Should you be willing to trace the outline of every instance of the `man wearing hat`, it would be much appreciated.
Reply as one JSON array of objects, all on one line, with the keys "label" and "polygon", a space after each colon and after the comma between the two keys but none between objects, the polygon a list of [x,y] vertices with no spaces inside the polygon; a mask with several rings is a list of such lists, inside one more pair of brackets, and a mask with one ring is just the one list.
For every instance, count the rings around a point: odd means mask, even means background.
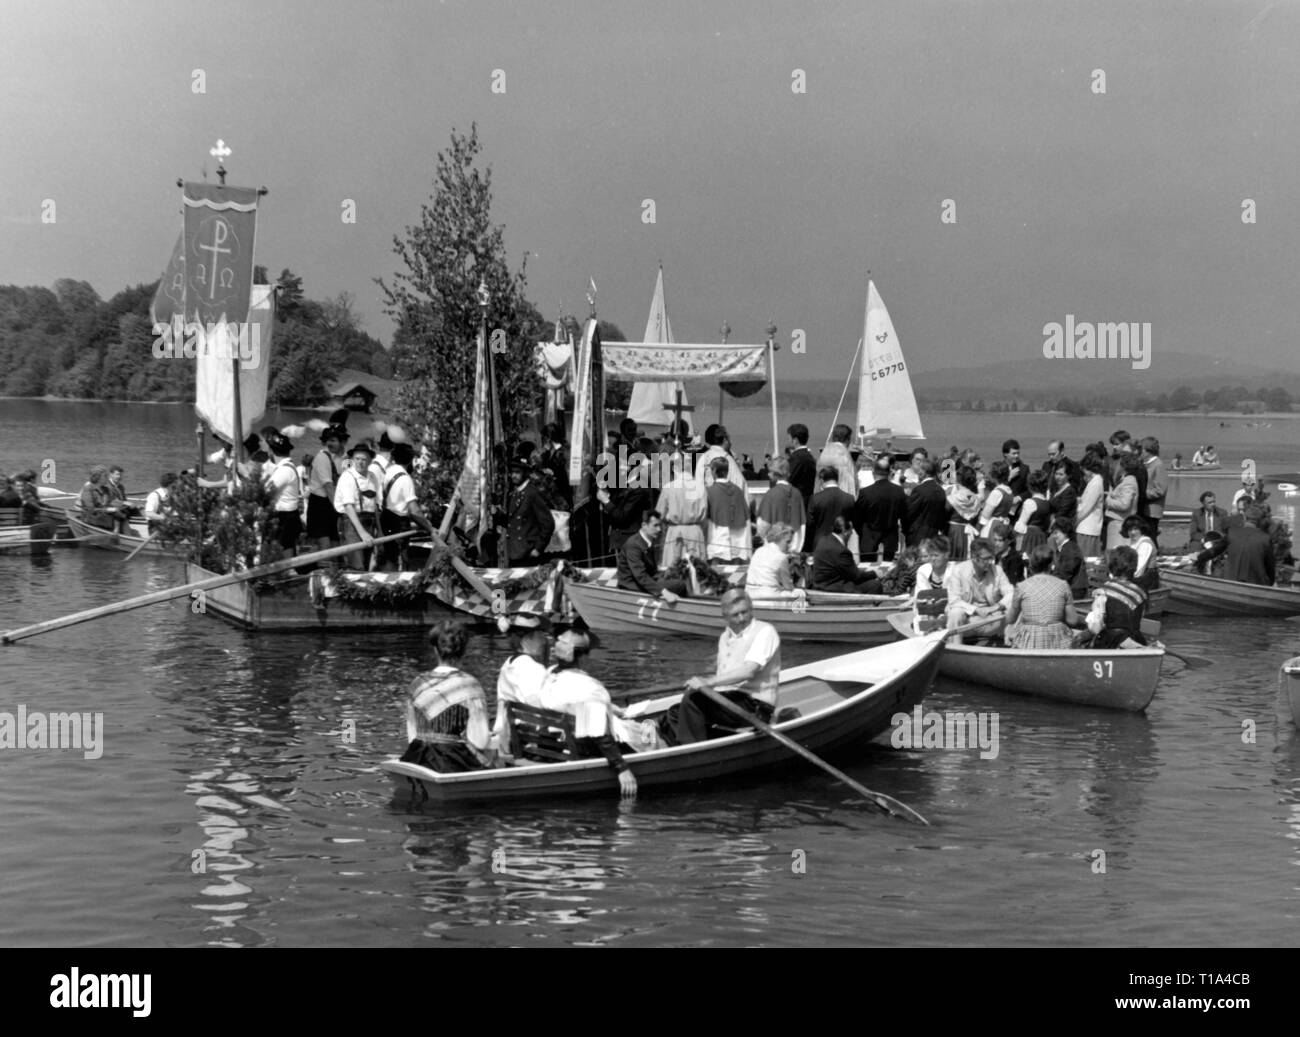
[{"label": "man wearing hat", "polygon": [[524,459],[516,457],[509,462],[510,479],[512,486],[508,500],[507,512],[497,524],[505,524],[507,531],[507,555],[510,566],[530,566],[539,564],[554,532],[554,519],[539,490],[530,480],[531,469]]},{"label": "man wearing hat", "polygon": [[[377,528],[377,518],[379,485],[371,468],[374,450],[368,441],[360,441],[347,452],[351,465],[340,474],[332,504],[342,518],[343,543],[360,543],[369,548]],[[349,568],[367,570],[369,566],[371,550],[353,552],[345,557],[344,564]]]},{"label": "man wearing hat", "polygon": [[308,485],[307,534],[320,551],[339,544],[339,517],[333,503],[341,469],[343,444],[350,438],[345,428],[339,425],[330,425],[319,435],[325,448],[318,452],[312,462]]}]

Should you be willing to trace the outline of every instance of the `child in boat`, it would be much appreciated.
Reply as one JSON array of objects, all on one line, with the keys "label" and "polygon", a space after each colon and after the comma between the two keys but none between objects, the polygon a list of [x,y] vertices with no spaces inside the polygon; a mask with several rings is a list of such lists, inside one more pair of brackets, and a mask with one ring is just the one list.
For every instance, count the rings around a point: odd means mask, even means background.
[{"label": "child in boat", "polygon": [[950,545],[946,536],[937,535],[920,543],[920,555],[923,561],[915,575],[912,605],[914,615],[913,628],[918,633],[926,633],[943,628],[946,624],[945,616],[948,603],[948,592],[945,579],[949,564]]},{"label": "child in boat", "polygon": [[1132,580],[1138,564],[1136,551],[1127,544],[1109,550],[1107,557],[1109,580],[1095,594],[1093,606],[1086,619],[1087,628],[1095,635],[1091,648],[1100,649],[1131,649],[1145,647],[1147,643],[1141,632],[1141,623],[1147,604],[1147,593]]},{"label": "child in boat", "polygon": [[418,764],[443,773],[454,773],[484,768],[493,763],[485,693],[478,679],[458,667],[468,645],[469,635],[464,627],[453,621],[444,621],[431,628],[429,639],[434,665],[433,669],[416,677],[407,690],[406,723],[409,745],[400,760]]}]

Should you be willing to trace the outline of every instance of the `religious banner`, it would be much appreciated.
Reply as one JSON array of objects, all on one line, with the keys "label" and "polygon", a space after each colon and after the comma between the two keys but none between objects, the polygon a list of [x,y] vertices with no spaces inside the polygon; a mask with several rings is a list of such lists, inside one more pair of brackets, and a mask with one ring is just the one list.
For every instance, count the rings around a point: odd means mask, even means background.
[{"label": "religious banner", "polygon": [[[186,334],[197,336],[205,347],[196,349],[196,411],[199,417],[208,423],[213,432],[229,442],[242,442],[259,423],[265,412],[269,378],[271,341],[274,324],[274,293],[272,285],[253,285],[252,305],[239,327],[220,328],[210,338],[191,325]],[[232,357],[238,357],[241,429],[235,434]]]},{"label": "religious banner", "polygon": [[184,236],[183,230],[178,236],[170,259],[161,278],[150,308],[151,319],[154,323],[171,325],[174,319],[179,317],[183,320],[185,309],[185,283]]},{"label": "religious banner", "polygon": [[574,344],[571,336],[567,342],[539,342],[535,350],[545,389],[544,416],[542,420],[546,423],[559,421],[561,412],[565,410],[569,395],[574,391]]},{"label": "religious banner", "polygon": [[488,343],[481,330],[477,340],[474,397],[465,461],[459,485],[461,509],[457,527],[464,532],[479,546],[482,536],[493,528],[493,514],[491,500],[493,481],[493,464],[492,441],[494,400],[488,363]]},{"label": "religious banner", "polygon": [[222,322],[243,323],[248,315],[252,283],[258,191],[253,188],[237,188],[188,181],[184,185],[184,260],[186,277],[185,318],[206,327]]},{"label": "religious banner", "polygon": [[603,351],[605,377],[642,382],[674,382],[690,378],[706,378],[729,382],[757,383],[760,387],[767,379],[767,345],[733,345],[630,343],[605,344]]},{"label": "religious banner", "polygon": [[594,454],[604,450],[605,441],[604,418],[603,351],[596,319],[592,318],[587,321],[577,356],[575,398],[570,440],[569,482],[580,490],[575,493],[575,509],[581,506],[590,496],[581,485],[584,465],[594,465]]}]

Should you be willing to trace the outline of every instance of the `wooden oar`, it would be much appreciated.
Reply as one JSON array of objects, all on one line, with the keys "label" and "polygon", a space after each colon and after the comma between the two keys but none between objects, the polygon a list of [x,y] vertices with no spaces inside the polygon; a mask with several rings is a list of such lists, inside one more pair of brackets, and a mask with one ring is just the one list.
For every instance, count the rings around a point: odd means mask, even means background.
[{"label": "wooden oar", "polygon": [[701,693],[745,721],[761,733],[777,741],[809,762],[819,767],[856,791],[871,804],[884,812],[928,826],[929,822],[913,809],[887,795],[872,791],[785,735],[777,731],[713,689],[701,688]]},{"label": "wooden oar", "polygon": [[155,531],[148,536],[145,540],[128,554],[124,560],[129,562],[133,558],[142,550],[156,539],[160,531]]},{"label": "wooden oar", "polygon": [[[217,576],[161,591],[80,612],[56,619],[12,630],[0,635],[0,643],[11,644],[21,639],[72,625],[189,595],[194,591],[213,589],[275,574],[297,566],[315,563],[354,552],[358,547],[354,544],[348,544],[305,555],[287,558],[238,573]],[[415,535],[416,529],[374,539],[375,544],[390,542]]]},{"label": "wooden oar", "polygon": [[1190,669],[1201,669],[1213,666],[1212,661],[1202,657],[1196,656],[1186,656],[1176,652],[1159,642],[1154,642],[1152,646],[1157,646],[1163,648],[1166,654],[1181,661]]}]

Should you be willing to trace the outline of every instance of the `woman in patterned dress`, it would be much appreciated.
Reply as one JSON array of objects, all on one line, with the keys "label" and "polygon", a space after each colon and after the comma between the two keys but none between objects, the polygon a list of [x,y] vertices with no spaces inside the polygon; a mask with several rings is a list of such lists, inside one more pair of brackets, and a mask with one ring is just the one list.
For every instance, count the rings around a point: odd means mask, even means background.
[{"label": "woman in patterned dress", "polygon": [[416,763],[444,773],[481,769],[491,764],[490,739],[491,735],[484,689],[476,678],[457,667],[468,645],[468,631],[453,621],[444,621],[433,627],[429,636],[434,668],[417,676],[408,688],[406,707],[406,726],[409,745],[401,760]]},{"label": "woman in patterned dress", "polygon": [[1006,641],[1013,648],[1036,650],[1064,650],[1072,647],[1074,637],[1069,624],[1079,624],[1080,618],[1073,605],[1071,588],[1065,581],[1050,574],[1054,554],[1048,544],[1040,544],[1031,552],[1029,562],[1030,576],[1017,585],[1007,617]]},{"label": "woman in patterned dress", "polygon": [[1031,496],[1022,506],[1017,523],[1014,528],[1017,535],[1017,548],[1027,558],[1035,548],[1046,542],[1051,512],[1048,498],[1049,480],[1047,473],[1039,471],[1030,474],[1028,478],[1028,486]]}]

